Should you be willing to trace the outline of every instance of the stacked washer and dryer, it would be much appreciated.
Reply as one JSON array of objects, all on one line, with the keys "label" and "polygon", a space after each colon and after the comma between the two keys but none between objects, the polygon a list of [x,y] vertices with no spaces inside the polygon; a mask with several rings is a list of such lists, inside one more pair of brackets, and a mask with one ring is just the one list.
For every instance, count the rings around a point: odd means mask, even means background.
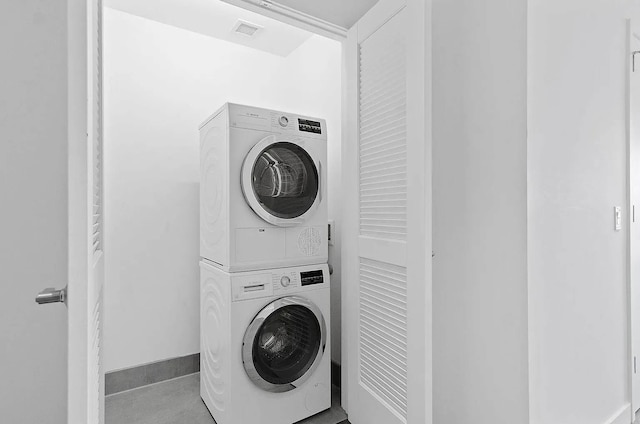
[{"label": "stacked washer and dryer", "polygon": [[234,104],[226,104],[200,126],[201,158],[200,217],[201,293],[201,397],[218,424],[291,424],[329,408],[331,403],[330,352],[330,307],[328,257],[326,182],[327,139],[325,120]]}]

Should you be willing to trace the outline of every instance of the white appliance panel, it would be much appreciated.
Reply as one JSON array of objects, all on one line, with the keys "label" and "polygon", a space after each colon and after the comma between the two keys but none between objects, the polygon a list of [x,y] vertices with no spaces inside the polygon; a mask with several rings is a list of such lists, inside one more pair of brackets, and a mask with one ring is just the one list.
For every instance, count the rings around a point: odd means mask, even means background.
[{"label": "white appliance panel", "polygon": [[[325,172],[327,159],[326,124],[324,120],[245,106],[227,104],[201,125],[201,189],[200,208],[201,232],[200,257],[230,272],[319,263],[328,261],[328,236],[327,231],[328,213],[326,197],[327,180]],[[253,210],[243,192],[241,177],[245,160],[252,148],[268,137],[302,146],[316,165],[318,174],[317,204],[305,215],[293,219],[285,226],[265,220]],[[280,173],[279,178],[285,178],[281,168],[272,174]]]},{"label": "white appliance panel", "polygon": [[[229,273],[201,261],[201,396],[218,424],[256,423],[261,424],[291,424],[329,408],[331,404],[330,340],[330,314],[329,273],[327,264],[274,269],[251,272]],[[273,301],[288,296],[298,296],[318,307],[325,323],[325,345],[317,367],[301,385],[290,391],[276,393],[263,390],[251,381],[242,362],[241,353],[245,332],[259,312]],[[244,293],[247,288],[251,291],[260,286],[265,286],[252,292],[261,294],[253,298],[238,298],[235,293]]]}]

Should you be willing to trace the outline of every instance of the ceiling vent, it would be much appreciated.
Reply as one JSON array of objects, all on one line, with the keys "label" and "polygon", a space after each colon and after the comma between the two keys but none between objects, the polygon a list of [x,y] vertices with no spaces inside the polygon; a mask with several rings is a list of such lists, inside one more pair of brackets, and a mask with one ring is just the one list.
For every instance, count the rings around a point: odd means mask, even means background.
[{"label": "ceiling vent", "polygon": [[259,31],[263,29],[263,27],[243,20],[238,20],[234,27],[232,31],[234,33],[241,34],[248,37],[254,37]]}]

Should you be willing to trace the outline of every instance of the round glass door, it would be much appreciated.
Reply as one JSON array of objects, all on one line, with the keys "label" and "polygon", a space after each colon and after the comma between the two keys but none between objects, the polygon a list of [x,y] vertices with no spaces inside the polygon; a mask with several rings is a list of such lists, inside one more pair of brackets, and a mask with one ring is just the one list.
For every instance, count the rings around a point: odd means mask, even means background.
[{"label": "round glass door", "polygon": [[298,297],[290,297],[277,300],[263,309],[256,317],[245,334],[243,349],[243,362],[248,375],[255,384],[268,391],[281,392],[292,390],[304,382],[312,373],[321,360],[326,340],[324,320],[317,307],[305,299]]},{"label": "round glass door", "polygon": [[271,223],[286,225],[286,221],[291,221],[301,217],[311,210],[317,203],[320,187],[320,179],[316,165],[311,157],[304,148],[295,143],[283,141],[264,143],[264,141],[255,146],[247,157],[243,171],[243,189],[248,203],[259,216]]}]

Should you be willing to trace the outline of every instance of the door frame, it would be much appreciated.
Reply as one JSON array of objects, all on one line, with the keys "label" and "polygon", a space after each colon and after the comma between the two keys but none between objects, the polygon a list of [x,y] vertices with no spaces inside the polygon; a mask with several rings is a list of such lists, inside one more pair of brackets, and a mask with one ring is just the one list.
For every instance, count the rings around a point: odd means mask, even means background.
[{"label": "door frame", "polygon": [[67,56],[68,166],[68,354],[67,408],[69,424],[104,424],[104,371],[101,358],[102,328],[104,320],[102,304],[102,284],[104,280],[103,207],[103,178],[96,179],[96,173],[102,174],[102,153],[96,154],[96,141],[101,144],[103,115],[102,100],[102,0],[67,0]]},{"label": "door frame", "polygon": [[68,246],[69,251],[68,264],[68,301],[69,305],[68,326],[68,424],[75,424],[88,420],[88,381],[87,376],[89,351],[86,338],[80,335],[88,335],[88,329],[85,327],[88,301],[88,288],[85,280],[88,272],[88,263],[82,258],[87,256],[85,250],[81,248],[87,239],[86,229],[88,224],[86,220],[87,211],[76,207],[87,202],[88,189],[85,185],[88,165],[88,140],[87,136],[88,110],[88,61],[89,53],[88,30],[93,23],[89,14],[89,1],[68,0],[68,152],[68,219],[69,231]]},{"label": "door frame", "polygon": [[[408,103],[407,119],[417,123],[410,128],[411,137],[425,141],[421,148],[423,155],[409,158],[409,162],[416,168],[416,164],[423,164],[431,182],[431,119],[432,115],[431,94],[432,67],[431,38],[432,0],[405,0],[410,22],[408,30],[409,37],[421,37],[424,41],[423,49],[409,42],[409,50],[416,54],[409,54],[407,65],[413,69],[408,78],[408,82],[417,92]],[[350,121],[349,104],[350,95],[347,91],[347,63],[348,59],[347,38],[347,29],[284,6],[270,0],[265,1],[258,5],[246,0],[221,0],[228,3],[306,30],[342,43],[342,80],[343,84],[342,107],[342,156],[345,157],[346,140],[351,138],[357,122]],[[419,379],[422,390],[408,394],[408,400],[412,405],[408,419],[415,418],[416,414],[427,417],[425,424],[431,424],[432,398],[431,376],[432,372],[432,318],[429,312],[422,327],[425,341],[412,356],[410,363],[422,372],[410,376],[411,379]],[[348,413],[349,403],[347,381],[349,364],[346,351],[349,324],[345,318],[349,316],[347,306],[354,300],[352,291],[348,290],[350,284],[342,284],[341,303],[342,325],[341,332],[342,348],[341,363],[342,407]],[[413,212],[420,224],[411,237],[425,239],[427,248],[431,251],[431,183],[424,185],[425,195],[424,199],[410,199],[410,207],[419,212]],[[430,311],[432,298],[431,263],[420,256],[420,252],[411,252],[408,260],[424,262],[424,268],[420,274],[426,276],[426,280],[422,286],[416,285],[411,294],[423,300],[425,309]],[[408,319],[415,322],[412,316],[422,316],[422,311],[414,309],[408,311]],[[85,54],[88,50],[86,35],[87,28],[83,28],[85,35],[76,39],[78,43],[84,42]],[[343,175],[352,170],[343,160]],[[344,266],[342,274],[343,281],[350,277]],[[346,244],[342,250],[342,259],[344,263]],[[70,140],[70,157],[73,144]]]},{"label": "door frame", "polygon": [[632,80],[634,72],[634,56],[636,72],[640,72],[640,54],[636,55],[632,52],[640,50],[640,29],[635,21],[628,19],[627,24],[627,88],[626,106],[627,132],[627,203],[626,208],[628,216],[626,220],[627,226],[626,232],[627,250],[626,266],[627,276],[628,309],[627,313],[628,325],[628,355],[629,373],[628,388],[630,396],[631,414],[631,422],[635,422],[636,411],[640,408],[640,386],[637,381],[640,377],[633,378],[640,372],[640,353],[635,349],[635,345],[640,345],[640,325],[636,324],[636,320],[640,322],[640,312],[634,312],[639,310],[640,304],[633,299],[640,296],[640,275],[634,270],[633,257],[640,255],[640,248],[633,240],[633,235],[635,220],[634,192],[640,188],[634,181],[640,174],[640,167],[633,167],[633,155],[640,147],[640,142],[634,143],[633,139],[640,135],[634,129],[633,109],[639,109],[640,105],[635,108],[632,93],[633,84]]}]

